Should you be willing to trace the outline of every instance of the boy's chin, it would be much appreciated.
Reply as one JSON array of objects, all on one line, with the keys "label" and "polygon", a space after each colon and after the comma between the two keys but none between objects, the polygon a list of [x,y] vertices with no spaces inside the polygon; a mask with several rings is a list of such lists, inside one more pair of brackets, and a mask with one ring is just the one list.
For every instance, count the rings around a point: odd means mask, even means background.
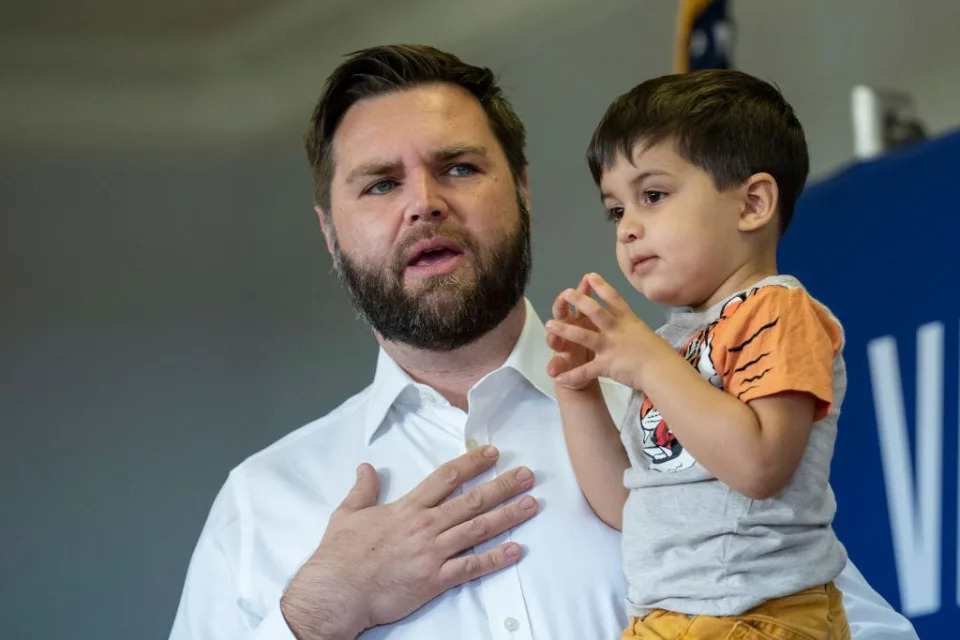
[{"label": "boy's chin", "polygon": [[652,283],[645,283],[645,285],[637,287],[637,290],[646,298],[652,302],[663,305],[674,307],[681,306],[685,306],[677,292],[664,287],[659,287]]},{"label": "boy's chin", "polygon": [[654,275],[641,279],[635,275],[632,277],[628,276],[628,280],[638,292],[648,300],[654,303],[670,307],[684,307],[693,306],[697,303],[689,300],[691,291],[683,291],[679,288],[661,280]]}]

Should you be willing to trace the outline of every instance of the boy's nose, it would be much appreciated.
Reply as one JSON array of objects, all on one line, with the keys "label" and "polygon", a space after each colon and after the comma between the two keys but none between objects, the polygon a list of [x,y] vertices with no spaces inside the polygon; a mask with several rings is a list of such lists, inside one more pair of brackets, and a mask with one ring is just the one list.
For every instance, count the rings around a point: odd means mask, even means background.
[{"label": "boy's nose", "polygon": [[625,213],[622,218],[617,228],[618,241],[625,244],[632,242],[639,239],[643,236],[643,226],[636,216],[632,216],[628,213]]}]

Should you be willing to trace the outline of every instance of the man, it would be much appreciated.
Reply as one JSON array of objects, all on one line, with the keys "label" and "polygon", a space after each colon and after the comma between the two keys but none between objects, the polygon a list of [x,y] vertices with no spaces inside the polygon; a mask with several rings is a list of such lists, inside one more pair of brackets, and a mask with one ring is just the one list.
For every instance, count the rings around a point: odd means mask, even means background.
[{"label": "man", "polygon": [[[625,624],[618,534],[595,517],[582,497],[568,461],[551,380],[545,372],[550,355],[543,326],[523,296],[530,266],[528,195],[523,127],[487,69],[466,65],[453,56],[428,47],[395,45],[356,52],[331,75],[314,113],[306,142],[316,184],[316,209],[339,278],[381,346],[374,383],[327,416],[296,431],[234,469],[215,502],[194,553],[171,638],[191,638],[385,638],[615,638]],[[915,637],[908,622],[891,610],[850,565],[838,579],[855,638]],[[605,391],[612,412],[622,415],[629,390],[610,385]],[[519,496],[534,485],[537,497]]]}]

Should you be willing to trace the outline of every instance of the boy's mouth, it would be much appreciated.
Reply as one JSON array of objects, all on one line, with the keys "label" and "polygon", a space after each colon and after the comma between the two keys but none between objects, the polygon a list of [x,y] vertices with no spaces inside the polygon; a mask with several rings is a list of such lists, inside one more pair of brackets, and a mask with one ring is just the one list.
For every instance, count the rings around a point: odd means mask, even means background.
[{"label": "boy's mouth", "polygon": [[644,275],[650,271],[655,265],[657,258],[655,255],[645,255],[643,256],[637,256],[631,259],[632,269],[633,272],[638,275]]}]

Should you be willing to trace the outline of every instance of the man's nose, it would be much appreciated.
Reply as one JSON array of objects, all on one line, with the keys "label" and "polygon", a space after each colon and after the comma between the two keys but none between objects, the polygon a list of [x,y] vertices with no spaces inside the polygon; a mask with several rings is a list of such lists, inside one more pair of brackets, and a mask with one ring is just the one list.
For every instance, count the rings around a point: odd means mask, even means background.
[{"label": "man's nose", "polygon": [[449,209],[440,186],[434,176],[424,172],[411,176],[408,182],[411,197],[407,207],[406,218],[408,223],[435,221],[442,221],[448,213]]}]

